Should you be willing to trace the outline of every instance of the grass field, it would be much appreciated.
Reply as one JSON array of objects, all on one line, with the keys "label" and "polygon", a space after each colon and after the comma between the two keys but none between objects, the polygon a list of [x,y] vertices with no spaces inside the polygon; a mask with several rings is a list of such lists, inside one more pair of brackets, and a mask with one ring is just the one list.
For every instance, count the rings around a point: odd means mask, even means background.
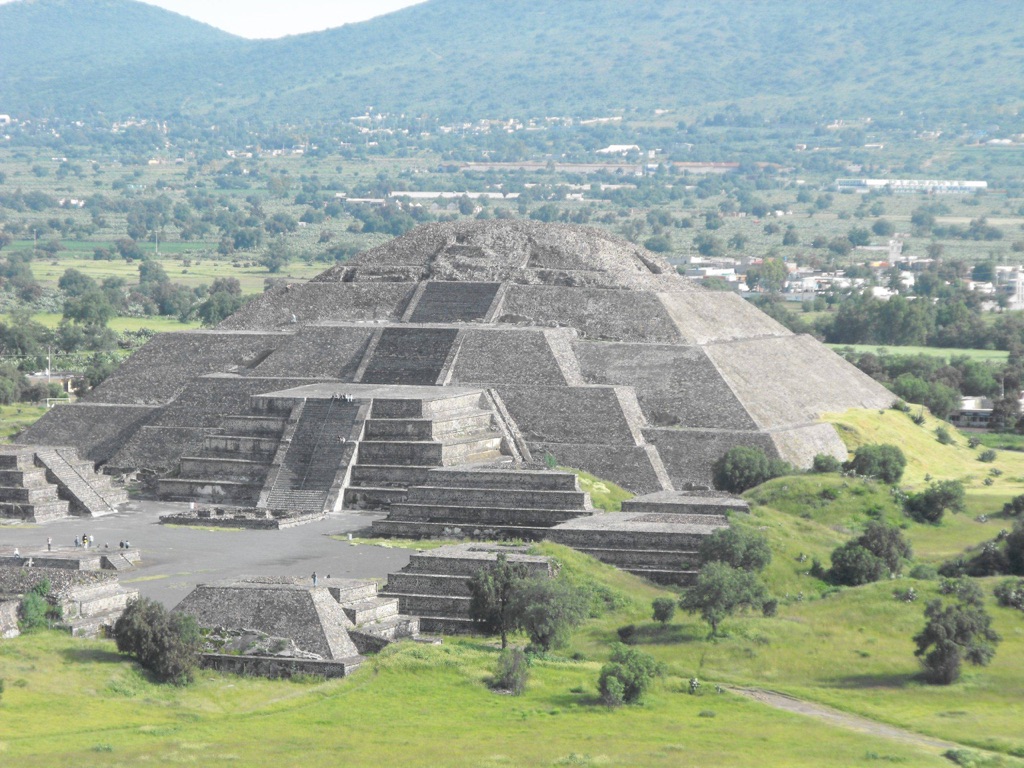
[{"label": "grass field", "polygon": [[0,406],[0,442],[7,442],[16,434],[39,419],[45,412],[45,407],[41,407],[30,404],[24,403],[20,404]]},{"label": "grass field", "polygon": [[[197,320],[184,323],[173,317],[155,315],[140,317],[113,317],[106,326],[117,333],[147,329],[157,333],[170,332],[200,328],[202,324]],[[32,320],[52,329],[56,329],[60,323],[63,315],[55,313],[40,313],[32,316]],[[11,318],[7,316],[2,316],[3,322],[10,322]]]},{"label": "grass field", "polygon": [[839,351],[850,348],[859,353],[869,352],[877,354],[904,355],[925,355],[942,358],[948,361],[953,356],[965,356],[974,360],[1001,363],[1005,363],[1008,358],[1008,352],[1000,350],[984,350],[960,348],[947,348],[912,346],[883,346],[869,345],[827,344],[832,350]]}]

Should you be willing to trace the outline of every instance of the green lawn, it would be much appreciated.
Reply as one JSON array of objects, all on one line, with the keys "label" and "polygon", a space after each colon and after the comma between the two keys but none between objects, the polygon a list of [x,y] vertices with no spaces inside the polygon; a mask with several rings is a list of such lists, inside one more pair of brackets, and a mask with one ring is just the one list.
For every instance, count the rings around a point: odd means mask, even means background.
[{"label": "green lawn", "polygon": [[45,407],[24,403],[12,405],[0,406],[0,442],[8,442],[13,436],[39,419],[46,411]]},{"label": "green lawn", "polygon": [[[159,333],[193,329],[201,327],[200,321],[181,322],[175,317],[153,315],[141,317],[114,317],[107,324],[110,329],[118,332],[135,331],[146,329]],[[56,313],[40,313],[32,316],[32,320],[52,329],[57,329],[63,315]],[[10,316],[2,316],[3,322],[10,322]]]}]

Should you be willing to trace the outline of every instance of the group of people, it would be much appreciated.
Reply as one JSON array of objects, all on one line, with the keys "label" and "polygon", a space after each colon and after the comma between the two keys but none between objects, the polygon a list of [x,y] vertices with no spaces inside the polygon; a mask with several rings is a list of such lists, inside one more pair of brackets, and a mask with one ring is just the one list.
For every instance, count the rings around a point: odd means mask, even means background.
[{"label": "group of people", "polygon": [[[95,539],[84,533],[81,537],[76,537],[73,544],[77,548],[81,547],[87,549],[91,546],[95,546]],[[128,540],[121,540],[118,547],[123,550],[132,548]],[[47,542],[48,551],[52,549],[52,539],[48,537]],[[110,549],[110,544],[105,544],[104,549]]]}]

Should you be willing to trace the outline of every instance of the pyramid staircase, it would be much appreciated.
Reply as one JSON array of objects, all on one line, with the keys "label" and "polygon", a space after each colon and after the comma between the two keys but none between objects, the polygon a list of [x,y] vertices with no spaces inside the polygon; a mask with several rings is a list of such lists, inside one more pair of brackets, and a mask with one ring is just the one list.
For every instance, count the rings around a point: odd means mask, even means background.
[{"label": "pyramid staircase", "polygon": [[122,489],[113,487],[109,477],[96,473],[92,462],[80,460],[74,448],[19,446],[6,448],[0,453],[0,518],[13,519],[36,523],[76,516],[93,517],[116,512],[117,505],[127,501],[127,493]]},{"label": "pyramid staircase", "polygon": [[512,457],[503,454],[503,438],[491,409],[482,407],[483,392],[478,391],[434,399],[374,399],[362,435],[344,494],[345,508],[385,509],[405,498],[409,488],[426,481],[427,473],[431,468],[468,464],[511,463]]}]

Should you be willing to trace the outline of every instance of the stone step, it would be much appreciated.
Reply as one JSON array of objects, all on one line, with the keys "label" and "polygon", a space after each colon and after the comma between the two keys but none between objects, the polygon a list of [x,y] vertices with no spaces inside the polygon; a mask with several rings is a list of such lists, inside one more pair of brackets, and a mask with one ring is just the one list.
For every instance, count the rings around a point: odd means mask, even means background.
[{"label": "stone step", "polygon": [[428,481],[422,484],[440,488],[471,488],[534,491],[560,491],[580,493],[576,475],[572,473],[556,471],[501,469],[462,470],[456,468],[435,470],[428,475]]},{"label": "stone step", "polygon": [[538,527],[548,527],[557,525],[580,516],[590,514],[590,510],[541,509],[526,507],[496,507],[462,506],[451,504],[427,504],[415,503],[411,494],[405,501],[392,503],[388,517],[389,521],[415,521],[448,523],[454,525],[510,525]]},{"label": "stone step", "polygon": [[127,500],[127,492],[122,488],[112,488],[109,477],[96,473],[93,463],[80,460],[75,449],[52,448],[36,450],[36,462],[46,468],[47,479],[59,486],[59,495],[70,502],[70,511],[73,515],[92,517],[116,512],[116,505]]},{"label": "stone step", "polygon": [[442,635],[462,635],[475,633],[477,626],[473,620],[466,618],[458,618],[438,616],[426,616],[420,615],[419,620],[421,633],[426,633]]},{"label": "stone step", "polygon": [[0,518],[22,520],[28,522],[41,523],[70,517],[69,502],[58,499],[53,501],[37,504],[22,504],[6,502],[0,502]]},{"label": "stone step", "polygon": [[267,499],[267,508],[273,510],[282,510],[292,513],[314,513],[323,511],[327,498],[327,492],[322,490],[304,490],[282,489],[275,488],[269,495]]},{"label": "stone step", "polygon": [[430,400],[377,398],[373,402],[371,418],[388,419],[436,419],[480,410],[481,390],[468,393]]},{"label": "stone step", "polygon": [[[568,510],[576,512],[576,516],[589,513],[586,494],[581,491],[559,491],[504,489],[493,489],[478,487],[438,487],[430,485],[410,487],[409,502],[422,505],[477,507],[500,507],[506,509]],[[433,479],[433,473],[428,476],[428,484]]]},{"label": "stone step", "polygon": [[698,571],[690,570],[653,569],[635,568],[626,568],[625,570],[630,573],[637,576],[659,584],[687,586],[692,585],[696,580]]},{"label": "stone step", "polygon": [[351,469],[349,486],[392,487],[405,489],[412,485],[418,485],[424,483],[430,466],[423,466],[355,464]]},{"label": "stone step", "polygon": [[30,448],[16,449],[5,448],[3,453],[0,453],[0,469],[7,470],[29,470],[35,468],[34,450]]},{"label": "stone step", "polygon": [[201,501],[213,503],[238,502],[242,507],[254,504],[263,484],[259,483],[216,479],[184,478],[161,478],[158,482],[158,495],[164,500]]},{"label": "stone step", "polygon": [[223,416],[220,423],[221,428],[228,434],[241,436],[246,435],[256,437],[276,438],[280,436],[287,423],[287,417],[261,416],[232,416]]},{"label": "stone step", "polygon": [[275,437],[251,436],[228,434],[207,434],[204,438],[202,451],[204,455],[213,456],[222,456],[241,455],[238,457],[246,457],[250,455],[266,456],[271,459],[276,452],[280,441]]},{"label": "stone step", "polygon": [[[457,575],[430,573],[418,573],[402,571],[388,575],[388,582],[382,593],[397,594],[403,593],[410,594],[427,594],[466,597],[470,596],[469,585],[470,575]],[[477,571],[480,563],[477,563]]]},{"label": "stone step", "polygon": [[[471,578],[483,568],[492,564],[497,561],[492,558],[476,556],[455,557],[438,554],[431,550],[426,550],[412,555],[407,566],[400,573],[409,574],[443,575],[465,578]],[[549,574],[549,563],[545,560],[520,560],[531,574],[540,576]],[[431,594],[430,590],[423,594]]]},{"label": "stone step", "polygon": [[251,459],[196,456],[182,456],[179,465],[179,478],[234,480],[248,482],[262,482],[270,467],[270,462]]},{"label": "stone step", "polygon": [[478,434],[497,433],[493,426],[493,418],[490,412],[476,409],[462,413],[451,414],[434,419],[424,418],[394,418],[390,419],[372,418],[366,421],[365,439],[373,440],[408,439],[427,441],[432,440],[441,440],[447,437],[464,436]]},{"label": "stone step", "polygon": [[344,490],[343,501],[343,506],[347,509],[381,510],[390,508],[391,504],[406,499],[407,492],[405,488],[395,487],[350,486]]},{"label": "stone step", "polygon": [[687,533],[629,530],[594,530],[563,528],[554,528],[549,531],[547,538],[553,542],[578,549],[626,549],[674,550],[689,552],[697,550],[706,533]]},{"label": "stone step", "polygon": [[443,615],[469,618],[471,598],[465,597],[434,595],[398,594],[382,591],[381,596],[398,600],[401,614],[419,616],[428,615]]},{"label": "stone step", "polygon": [[50,484],[42,486],[26,488],[14,487],[0,487],[0,502],[23,504],[40,504],[58,500],[57,486]]},{"label": "stone step", "polygon": [[356,580],[347,583],[329,582],[327,588],[336,601],[342,604],[362,601],[377,596],[377,583],[370,581]]},{"label": "stone step", "polygon": [[542,540],[552,528],[493,524],[483,525],[398,521],[386,520],[371,521],[371,536],[421,539],[451,539],[496,540],[522,539],[534,541]]},{"label": "stone step", "polygon": [[589,555],[603,562],[623,569],[638,568],[672,569],[694,567],[700,567],[700,557],[698,551],[689,551],[638,549],[580,548],[579,551]]},{"label": "stone step", "polygon": [[342,605],[342,609],[348,617],[357,627],[369,623],[382,621],[395,617],[399,614],[398,599],[375,596],[354,602],[347,602]]},{"label": "stone step", "polygon": [[50,484],[46,477],[46,471],[44,468],[34,467],[29,469],[0,470],[0,487],[8,487],[31,488],[40,487]]}]

